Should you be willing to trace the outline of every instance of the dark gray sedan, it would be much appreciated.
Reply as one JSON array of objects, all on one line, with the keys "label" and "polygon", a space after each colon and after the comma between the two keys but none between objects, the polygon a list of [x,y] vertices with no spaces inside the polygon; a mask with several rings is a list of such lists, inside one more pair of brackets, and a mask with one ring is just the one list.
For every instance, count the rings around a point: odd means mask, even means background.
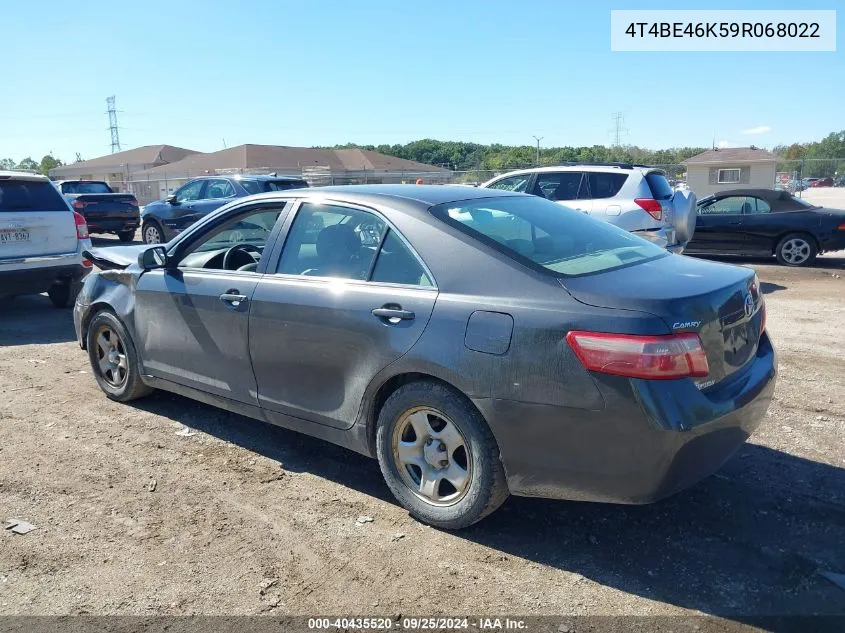
[{"label": "dark gray sedan", "polygon": [[765,328],[764,299],[752,270],[674,255],[630,233],[538,197],[495,190],[445,186],[379,185],[296,190],[245,197],[213,213],[165,245],[94,249],[88,254],[104,271],[88,277],[73,313],[77,335],[102,389],[112,399],[125,402],[160,388],[327,440],[378,459],[387,484],[400,503],[421,520],[445,528],[464,528],[494,511],[510,494],[642,504],[671,494],[714,472],[751,434],[765,414],[775,385],[776,357]]}]

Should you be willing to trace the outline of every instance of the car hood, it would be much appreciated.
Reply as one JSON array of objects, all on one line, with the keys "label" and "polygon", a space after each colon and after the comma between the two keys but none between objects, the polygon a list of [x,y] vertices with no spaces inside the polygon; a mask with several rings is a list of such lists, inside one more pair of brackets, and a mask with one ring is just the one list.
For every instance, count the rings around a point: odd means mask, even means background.
[{"label": "car hood", "polygon": [[102,270],[124,269],[138,262],[138,257],[141,252],[158,245],[132,245],[126,246],[91,248],[83,251],[83,256],[92,261],[96,266]]}]

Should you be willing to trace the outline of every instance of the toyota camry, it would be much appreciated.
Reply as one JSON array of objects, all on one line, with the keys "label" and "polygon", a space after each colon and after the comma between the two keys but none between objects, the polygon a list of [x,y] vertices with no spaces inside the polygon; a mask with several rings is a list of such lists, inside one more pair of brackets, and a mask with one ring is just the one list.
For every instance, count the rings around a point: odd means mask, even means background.
[{"label": "toyota camry", "polygon": [[164,245],[93,249],[87,254],[102,270],[88,277],[75,305],[74,319],[79,345],[87,351],[96,381],[110,399],[128,401],[162,389],[327,440],[378,459],[386,483],[399,502],[417,519],[449,530],[468,526],[497,509],[509,494],[620,503],[648,503],[677,492],[714,473],[753,432],[765,415],[776,381],[776,356],[765,328],[764,298],[753,270],[675,255],[619,228],[535,196],[492,189],[414,185],[369,185],[281,191],[243,198],[221,208]]}]

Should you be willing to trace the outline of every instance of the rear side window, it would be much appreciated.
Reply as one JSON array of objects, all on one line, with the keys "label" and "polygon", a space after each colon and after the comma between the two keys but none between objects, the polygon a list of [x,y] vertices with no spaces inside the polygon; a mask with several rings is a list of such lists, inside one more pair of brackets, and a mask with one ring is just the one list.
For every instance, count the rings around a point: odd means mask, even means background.
[{"label": "rear side window", "polygon": [[52,183],[44,181],[6,180],[0,180],[0,212],[7,212],[70,211],[64,199]]},{"label": "rear side window", "polygon": [[103,194],[112,193],[110,188],[105,182],[69,182],[61,184],[62,192],[68,194]]},{"label": "rear side window", "polygon": [[304,188],[309,187],[306,181],[295,181],[285,180],[283,181],[264,181],[264,191],[268,192],[273,191],[283,191],[291,189]]},{"label": "rear side window", "polygon": [[624,173],[589,172],[588,178],[591,196],[593,199],[610,198],[616,196],[628,178],[628,174]]},{"label": "rear side window", "polygon": [[673,191],[666,178],[661,172],[650,172],[645,175],[645,178],[651,191],[653,198],[657,200],[667,200],[673,198]]},{"label": "rear side window", "polygon": [[503,197],[447,203],[433,207],[431,211],[435,217],[522,263],[540,271],[559,276],[577,276],[601,272],[635,264],[668,255],[663,249],[620,228],[537,197]]}]

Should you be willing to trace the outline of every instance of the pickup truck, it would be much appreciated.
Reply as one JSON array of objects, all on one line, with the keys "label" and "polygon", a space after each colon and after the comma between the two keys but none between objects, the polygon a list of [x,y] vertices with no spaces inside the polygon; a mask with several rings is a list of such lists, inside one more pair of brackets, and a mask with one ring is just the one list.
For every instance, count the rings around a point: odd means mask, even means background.
[{"label": "pickup truck", "polygon": [[56,186],[75,211],[79,212],[85,219],[91,233],[115,233],[122,242],[131,242],[140,223],[140,213],[137,200],[133,194],[125,193],[115,193],[105,181],[67,180],[56,182]]}]

